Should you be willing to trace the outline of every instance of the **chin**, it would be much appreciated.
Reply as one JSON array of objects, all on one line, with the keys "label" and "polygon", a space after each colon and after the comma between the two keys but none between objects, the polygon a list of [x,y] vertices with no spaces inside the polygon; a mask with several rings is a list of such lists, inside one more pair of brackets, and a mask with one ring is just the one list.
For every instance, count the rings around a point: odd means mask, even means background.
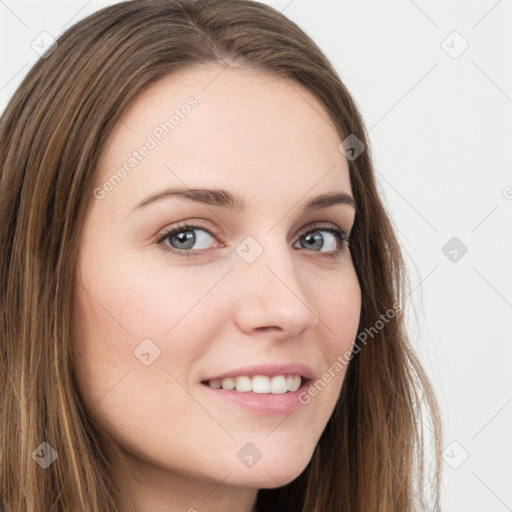
[{"label": "chin", "polygon": [[312,456],[312,452],[299,458],[296,453],[292,454],[288,453],[278,453],[264,461],[263,458],[256,463],[252,467],[244,468],[239,468],[231,475],[232,483],[236,485],[258,488],[262,488],[271,489],[281,487],[288,484],[297,478],[305,469],[310,461]]},{"label": "chin", "polygon": [[250,475],[242,474],[235,476],[232,483],[242,487],[248,487],[260,489],[272,489],[284,486],[295,480],[303,471],[307,465],[298,469],[294,468],[287,471],[279,472],[271,472],[270,474],[263,470],[258,473],[251,473]]}]

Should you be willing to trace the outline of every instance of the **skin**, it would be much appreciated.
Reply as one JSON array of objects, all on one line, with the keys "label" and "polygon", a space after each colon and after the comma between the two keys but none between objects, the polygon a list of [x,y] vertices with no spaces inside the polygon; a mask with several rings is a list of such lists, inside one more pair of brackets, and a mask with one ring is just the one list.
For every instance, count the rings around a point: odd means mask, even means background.
[{"label": "skin", "polygon": [[[346,351],[351,349],[360,317],[361,293],[348,246],[332,258],[336,238],[314,224],[333,224],[350,234],[356,209],[345,203],[301,214],[302,204],[317,195],[338,191],[352,195],[347,161],[338,148],[341,140],[322,105],[300,84],[255,70],[208,65],[189,68],[150,85],[127,109],[108,140],[98,171],[99,187],[146,141],[146,137],[192,95],[199,102],[122,181],[100,199],[92,198],[81,237],[76,293],[76,346],[79,356],[76,369],[81,395],[90,414],[112,431],[128,458],[115,475],[129,489],[142,512],[206,511],[252,511],[258,488],[280,487],[296,478],[306,466],[338,399],[346,369],[338,373],[315,398],[288,415],[256,413],[222,400],[215,400],[200,381],[231,369],[258,364],[298,362],[310,365],[317,380]],[[226,207],[207,205],[174,195],[132,211],[135,205],[152,193],[171,186],[225,189],[242,197],[248,206],[242,213]],[[196,255],[185,256],[164,251],[161,245],[182,247],[168,238],[159,246],[157,236],[182,221],[200,222],[213,232],[212,236],[199,229]],[[248,264],[235,250],[248,235],[264,250],[254,262]],[[160,355],[147,367],[133,353],[144,338],[159,348]],[[253,467],[245,467],[236,454],[248,441],[255,445],[263,456]],[[321,231],[320,249],[310,249],[302,235]]]}]

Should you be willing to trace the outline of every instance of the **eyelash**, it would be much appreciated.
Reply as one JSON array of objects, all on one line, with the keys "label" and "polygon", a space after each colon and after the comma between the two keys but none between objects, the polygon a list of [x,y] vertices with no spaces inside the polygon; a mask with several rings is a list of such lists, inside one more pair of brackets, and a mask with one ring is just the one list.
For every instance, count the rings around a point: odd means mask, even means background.
[{"label": "eyelash", "polygon": [[[198,223],[191,225],[184,222],[170,228],[156,238],[156,244],[165,252],[173,253],[183,257],[194,256],[199,256],[203,250],[177,250],[164,243],[166,239],[174,234],[184,231],[199,229],[203,230],[213,237],[217,234],[207,227]],[[337,249],[333,252],[326,253],[324,252],[317,252],[323,257],[335,259],[341,255],[349,247],[350,239],[349,235],[339,227],[333,224],[326,225],[313,225],[299,235],[299,239],[306,234],[316,231],[326,231],[335,235],[337,239]]]}]

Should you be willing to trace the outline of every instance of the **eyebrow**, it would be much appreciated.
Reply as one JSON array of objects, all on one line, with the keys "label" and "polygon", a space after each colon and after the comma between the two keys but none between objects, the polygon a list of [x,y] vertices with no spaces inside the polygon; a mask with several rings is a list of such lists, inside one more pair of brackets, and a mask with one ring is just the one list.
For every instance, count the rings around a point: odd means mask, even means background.
[{"label": "eyebrow", "polygon": [[[247,205],[244,199],[228,191],[220,189],[198,189],[168,188],[151,194],[135,205],[131,212],[137,210],[157,201],[172,197],[179,197],[212,206],[218,206],[227,208],[238,212],[242,212],[246,209]],[[353,197],[349,194],[345,192],[332,192],[319,195],[309,200],[302,208],[303,213],[310,211],[329,207],[338,204],[346,204],[356,208],[356,203]]]}]

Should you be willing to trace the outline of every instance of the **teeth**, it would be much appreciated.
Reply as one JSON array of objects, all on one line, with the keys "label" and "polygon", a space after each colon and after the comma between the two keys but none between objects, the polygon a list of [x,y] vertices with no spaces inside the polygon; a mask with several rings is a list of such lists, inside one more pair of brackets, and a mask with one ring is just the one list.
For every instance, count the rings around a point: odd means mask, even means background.
[{"label": "teeth", "polygon": [[247,376],[240,376],[235,378],[215,379],[208,381],[209,386],[215,389],[234,390],[241,392],[250,392],[262,394],[283,394],[295,391],[300,387],[302,380],[301,376],[297,375],[291,376],[287,376],[281,375],[270,378],[267,376],[257,375],[251,378]]},{"label": "teeth", "polygon": [[263,393],[267,394],[270,393],[270,379],[266,376],[255,376],[252,380],[252,391],[255,393]]},{"label": "teeth", "polygon": [[236,391],[243,392],[248,392],[252,390],[251,381],[250,377],[245,376],[241,376],[236,378],[236,385],[235,387]]},{"label": "teeth", "polygon": [[209,383],[210,387],[217,389],[221,388],[222,384],[222,380],[220,379],[210,380]]},{"label": "teeth", "polygon": [[290,391],[295,391],[300,387],[301,383],[301,377],[299,376],[295,376],[291,377],[288,377],[287,382],[287,386]]},{"label": "teeth", "polygon": [[[269,380],[269,391],[274,394],[279,394],[286,393],[288,390],[287,383],[287,379],[283,376],[276,376]],[[300,381],[300,376],[299,379]]]},{"label": "teeth", "polygon": [[221,385],[222,389],[229,390],[233,390],[235,387],[235,380],[231,378],[221,379]]}]

